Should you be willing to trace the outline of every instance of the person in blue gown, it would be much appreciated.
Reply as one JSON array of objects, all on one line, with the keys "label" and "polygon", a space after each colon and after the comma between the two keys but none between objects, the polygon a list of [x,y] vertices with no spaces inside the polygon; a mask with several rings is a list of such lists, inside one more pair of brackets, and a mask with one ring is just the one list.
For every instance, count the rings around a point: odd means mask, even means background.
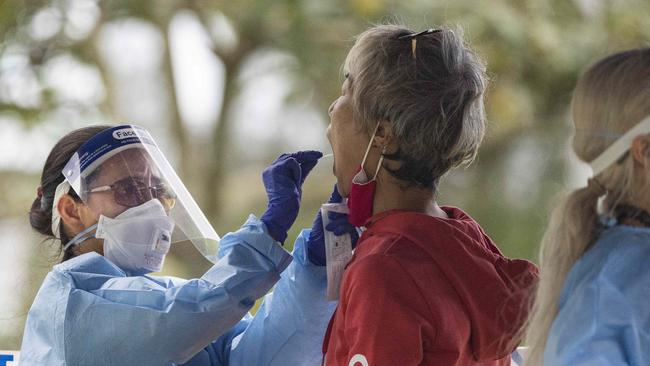
[{"label": "person in blue gown", "polygon": [[[320,216],[314,222],[314,230],[304,230],[296,240],[292,256],[281,247],[298,213],[304,180],[322,154],[312,151],[282,155],[264,171],[263,178],[269,201],[267,209],[259,219],[252,214],[240,229],[221,238],[213,266],[200,278],[187,280],[149,274],[159,271],[169,248],[179,238],[203,244],[215,235],[204,216],[197,213],[195,204],[146,131],[135,125],[89,127],[73,131],[56,144],[45,163],[40,186],[30,212],[30,223],[35,230],[48,237],[60,240],[63,259],[46,277],[29,311],[21,349],[21,365],[320,365],[322,338],[336,303],[325,300],[326,279],[323,243]],[[266,294],[266,299],[254,318],[248,313],[256,300]]]},{"label": "person in blue gown", "polygon": [[530,348],[525,365],[635,365],[650,365],[650,197],[650,51],[649,47],[615,53],[603,58],[587,69],[579,79],[573,95],[572,112],[574,128],[573,149],[579,159],[591,167],[592,174],[586,185],[571,192],[554,210],[540,250],[540,279],[527,331],[527,344]]}]

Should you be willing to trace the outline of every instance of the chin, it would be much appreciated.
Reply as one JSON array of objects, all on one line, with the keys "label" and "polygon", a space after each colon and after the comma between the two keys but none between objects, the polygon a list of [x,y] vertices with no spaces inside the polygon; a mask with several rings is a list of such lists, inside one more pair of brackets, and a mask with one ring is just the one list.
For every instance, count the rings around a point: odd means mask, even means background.
[{"label": "chin", "polygon": [[337,173],[336,162],[336,160],[333,165],[332,172],[336,180],[337,189],[339,193],[343,198],[347,198],[349,194],[349,188],[350,190],[349,184],[342,183],[346,180],[342,179]]},{"label": "chin", "polygon": [[341,183],[341,181],[337,176],[337,181],[336,186],[337,184],[337,189],[339,192],[339,193],[343,198],[347,198],[349,194],[349,186]]}]

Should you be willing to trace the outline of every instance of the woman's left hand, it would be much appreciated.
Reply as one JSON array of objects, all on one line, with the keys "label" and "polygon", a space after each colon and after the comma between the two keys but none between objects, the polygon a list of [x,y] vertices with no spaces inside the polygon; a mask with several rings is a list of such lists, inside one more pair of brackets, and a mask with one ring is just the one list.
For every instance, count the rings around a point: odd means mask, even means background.
[{"label": "woman's left hand", "polygon": [[[321,211],[319,209],[317,214],[310,233],[307,246],[309,260],[314,264],[320,266],[326,265],[325,236]],[[329,222],[325,230],[332,231],[336,236],[350,234],[353,249],[356,246],[359,236],[356,228],[348,222],[348,215],[343,213],[329,212],[328,215]],[[343,199],[338,191],[337,186],[335,184],[328,203],[341,203]]]}]

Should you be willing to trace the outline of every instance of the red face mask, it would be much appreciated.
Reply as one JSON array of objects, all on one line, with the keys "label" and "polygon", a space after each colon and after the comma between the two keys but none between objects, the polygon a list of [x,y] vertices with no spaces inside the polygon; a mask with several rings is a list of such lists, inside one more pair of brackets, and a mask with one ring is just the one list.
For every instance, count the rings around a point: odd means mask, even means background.
[{"label": "red face mask", "polygon": [[372,216],[374,198],[376,187],[376,178],[383,161],[383,155],[381,156],[373,178],[369,180],[363,168],[365,163],[378,127],[377,125],[366,151],[357,174],[353,177],[349,194],[347,200],[347,205],[349,209],[348,222],[354,226],[358,227],[363,226],[368,219]]}]

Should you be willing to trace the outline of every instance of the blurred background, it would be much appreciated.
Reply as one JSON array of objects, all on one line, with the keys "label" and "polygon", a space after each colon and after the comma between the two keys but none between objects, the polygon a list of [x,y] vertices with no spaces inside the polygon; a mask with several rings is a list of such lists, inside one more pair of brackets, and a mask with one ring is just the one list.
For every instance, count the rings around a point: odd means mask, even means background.
[{"label": "blurred background", "polygon": [[[338,96],[342,79],[341,65],[355,35],[375,23],[402,22],[416,31],[447,23],[464,27],[466,40],[487,60],[491,83],[487,98],[489,133],[474,165],[450,173],[440,188],[440,202],[462,207],[479,222],[507,255],[534,260],[552,200],[561,190],[585,184],[589,170],[570,153],[569,105],[572,88],[582,68],[609,53],[650,44],[650,3],[646,0],[399,0],[265,0],[212,1],[72,0],[39,1],[0,0],[0,349],[19,349],[27,311],[46,273],[58,260],[58,245],[32,233],[26,215],[35,197],[44,161],[57,140],[73,129],[94,124],[134,123],[149,129],[220,235],[238,228],[250,213],[261,214],[267,204],[260,176],[261,170],[281,152],[310,148],[330,152],[325,135],[328,105]],[[323,160],[306,183],[301,214],[288,239],[288,247],[301,228],[310,226],[317,208],[327,199],[333,182],[331,160]],[[205,266],[197,256],[182,253],[168,257],[164,272],[182,277],[200,276]]]}]

